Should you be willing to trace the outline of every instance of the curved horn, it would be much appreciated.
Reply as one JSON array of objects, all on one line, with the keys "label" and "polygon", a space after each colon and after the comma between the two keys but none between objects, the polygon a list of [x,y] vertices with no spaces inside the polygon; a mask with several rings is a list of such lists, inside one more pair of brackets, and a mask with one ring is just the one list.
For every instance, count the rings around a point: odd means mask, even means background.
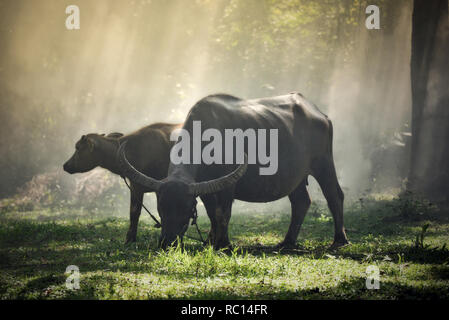
[{"label": "curved horn", "polygon": [[237,183],[240,178],[244,175],[247,169],[248,163],[247,159],[247,155],[245,152],[244,157],[244,163],[240,165],[231,173],[219,178],[212,180],[197,183],[193,183],[189,185],[189,193],[197,196],[207,194],[215,193],[225,189]]},{"label": "curved horn", "polygon": [[127,177],[132,181],[136,183],[149,188],[153,190],[158,191],[162,183],[162,182],[153,178],[149,177],[142,173],[137,170],[134,166],[130,164],[126,157],[125,153],[125,149],[127,141],[124,141],[119,147],[117,154],[117,159],[118,163],[123,175]]}]

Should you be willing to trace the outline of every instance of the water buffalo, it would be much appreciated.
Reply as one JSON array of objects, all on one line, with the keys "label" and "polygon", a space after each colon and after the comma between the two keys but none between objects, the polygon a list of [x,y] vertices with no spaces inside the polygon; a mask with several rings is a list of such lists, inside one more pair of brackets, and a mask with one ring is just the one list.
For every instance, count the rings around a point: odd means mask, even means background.
[{"label": "water buffalo", "polygon": [[[63,167],[65,171],[71,174],[86,172],[98,167],[102,167],[116,174],[121,175],[120,169],[116,161],[116,154],[120,144],[126,141],[128,146],[126,154],[135,167],[140,171],[157,179],[162,179],[167,176],[169,161],[169,155],[170,149],[173,144],[169,138],[172,131],[176,128],[181,127],[181,124],[156,123],[145,127],[133,133],[126,135],[119,133],[114,133],[107,135],[91,134],[83,135],[80,140],[76,143],[76,150],[72,157],[65,163]],[[140,185],[131,181],[130,220],[130,226],[126,238],[126,243],[135,242],[144,193],[149,192],[155,192],[153,188]]]},{"label": "water buffalo", "polygon": [[[335,230],[332,249],[348,243],[343,224],[343,204],[344,196],[338,182],[333,160],[332,145],[333,130],[331,121],[313,104],[298,93],[292,93],[287,95],[253,100],[244,100],[233,96],[222,94],[207,96],[195,104],[190,111],[183,126],[184,130],[193,134],[194,122],[200,121],[204,129],[213,128],[223,132],[230,129],[278,129],[278,170],[274,175],[260,175],[261,163],[249,164],[247,160],[242,164],[210,164],[170,163],[168,177],[162,180],[139,171],[129,163],[125,154],[125,145],[121,146],[118,153],[119,161],[124,173],[132,180],[157,191],[158,197],[158,208],[162,224],[160,242],[162,247],[172,244],[178,236],[182,238],[194,210],[196,196],[201,196],[208,212],[211,223],[210,242],[216,248],[229,247],[228,229],[232,204],[234,199],[250,202],[269,202],[288,196],[291,203],[291,222],[284,240],[280,243],[281,247],[295,246],[300,227],[311,202],[306,188],[308,175],[312,175],[318,182],[324,194],[333,217]],[[248,153],[248,144],[245,144],[245,152]]]}]

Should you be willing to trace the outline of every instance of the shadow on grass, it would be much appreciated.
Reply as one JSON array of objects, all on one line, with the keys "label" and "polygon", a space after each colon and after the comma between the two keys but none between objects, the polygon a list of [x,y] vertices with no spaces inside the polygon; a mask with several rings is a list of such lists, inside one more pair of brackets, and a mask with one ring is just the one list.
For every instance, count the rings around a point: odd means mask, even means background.
[{"label": "shadow on grass", "polygon": [[46,289],[53,285],[58,285],[66,281],[66,276],[62,275],[49,274],[29,281],[26,284],[19,292],[17,296],[18,299],[23,299],[25,295],[32,291],[39,292],[38,298],[42,298],[46,295],[45,289]]},{"label": "shadow on grass", "polygon": [[449,299],[449,286],[433,285],[422,287],[415,287],[401,283],[385,282],[380,282],[380,289],[366,289],[366,278],[358,277],[347,281],[339,283],[337,286],[323,289],[318,287],[306,289],[284,289],[280,290],[267,284],[257,286],[257,293],[243,296],[224,290],[207,290],[203,292],[182,297],[182,299],[211,299],[215,300],[240,299],[271,299],[298,300],[372,300],[445,300]]},{"label": "shadow on grass", "polygon": [[[168,297],[168,299],[211,300],[268,299],[297,300],[402,300],[449,300],[449,285],[442,283],[432,283],[426,286],[405,284],[401,282],[380,281],[380,289],[366,289],[366,278],[360,277],[354,277],[335,286],[323,288],[319,287],[299,288],[287,288],[283,286],[274,286],[269,282],[250,283],[243,287],[225,286],[212,289],[208,289],[176,297]],[[120,293],[120,287],[123,281],[109,275],[103,275],[98,279],[107,285],[100,290],[94,285],[96,283],[95,276],[86,283],[78,291],[64,290],[59,297],[65,299],[98,299],[105,296],[114,297]],[[36,293],[39,299],[46,298],[46,293],[51,287],[65,282],[65,277],[49,274],[29,281],[24,288],[20,290],[17,299],[23,299],[31,292]]]},{"label": "shadow on grass", "polygon": [[297,248],[282,249],[272,246],[245,246],[239,247],[237,252],[243,253],[247,252],[253,255],[259,256],[264,254],[275,255],[289,255],[306,256],[313,259],[325,259],[329,257],[335,257],[355,260],[361,262],[372,261],[377,260],[382,261],[387,257],[392,261],[396,263],[401,259],[404,261],[423,264],[444,263],[449,261],[449,251],[445,248],[416,248],[412,246],[402,245],[398,245],[394,248],[390,248],[386,250],[379,250],[374,254],[358,253],[335,250],[330,250],[328,246],[319,246],[312,249],[301,248],[299,245]]}]

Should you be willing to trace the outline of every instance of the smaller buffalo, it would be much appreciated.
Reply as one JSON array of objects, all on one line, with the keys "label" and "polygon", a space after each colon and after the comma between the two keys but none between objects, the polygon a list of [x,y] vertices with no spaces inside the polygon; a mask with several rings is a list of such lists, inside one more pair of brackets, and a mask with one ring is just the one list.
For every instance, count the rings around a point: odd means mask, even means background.
[{"label": "smaller buffalo", "polygon": [[[182,124],[157,123],[144,127],[133,133],[126,135],[119,133],[112,133],[108,135],[100,134],[91,134],[83,135],[79,141],[75,145],[76,150],[72,157],[65,163],[63,167],[65,171],[71,174],[87,172],[97,167],[105,168],[115,174],[122,175],[116,160],[116,154],[120,145],[126,141],[127,145],[126,155],[129,160],[138,170],[158,179],[162,179],[166,177],[168,171],[170,150],[173,144],[170,140],[170,135],[173,130],[182,126]],[[154,189],[146,187],[131,181],[130,220],[130,226],[126,238],[126,243],[135,242],[137,233],[138,223],[141,212],[144,193],[156,191]]]}]

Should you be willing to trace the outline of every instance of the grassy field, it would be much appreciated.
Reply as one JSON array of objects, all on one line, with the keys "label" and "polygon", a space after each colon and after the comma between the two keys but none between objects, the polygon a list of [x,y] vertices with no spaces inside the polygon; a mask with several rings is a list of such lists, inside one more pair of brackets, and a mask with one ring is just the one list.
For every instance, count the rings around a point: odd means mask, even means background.
[{"label": "grassy field", "polygon": [[[110,216],[105,212],[89,212],[77,209],[51,209],[20,212],[0,212],[0,299],[262,299],[449,299],[449,252],[446,248],[449,238],[449,221],[435,219],[421,208],[398,200],[383,200],[365,199],[347,205],[345,214],[347,233],[352,244],[336,251],[328,251],[333,235],[333,222],[324,204],[314,204],[309,211],[299,237],[298,249],[280,252],[273,248],[283,237],[288,227],[290,217],[288,211],[257,213],[234,213],[231,220],[230,233],[233,249],[229,252],[218,252],[186,238],[184,249],[178,247],[165,251],[156,250],[158,231],[145,216],[140,225],[137,243],[125,246],[124,240],[128,225],[127,217]],[[79,291],[66,289],[65,282],[68,275],[64,273],[68,265],[78,265],[81,274]],[[366,290],[366,268],[372,264],[380,268],[380,290]],[[198,219],[201,230],[208,230],[209,220],[202,214]],[[197,236],[192,226],[187,234]]]}]

